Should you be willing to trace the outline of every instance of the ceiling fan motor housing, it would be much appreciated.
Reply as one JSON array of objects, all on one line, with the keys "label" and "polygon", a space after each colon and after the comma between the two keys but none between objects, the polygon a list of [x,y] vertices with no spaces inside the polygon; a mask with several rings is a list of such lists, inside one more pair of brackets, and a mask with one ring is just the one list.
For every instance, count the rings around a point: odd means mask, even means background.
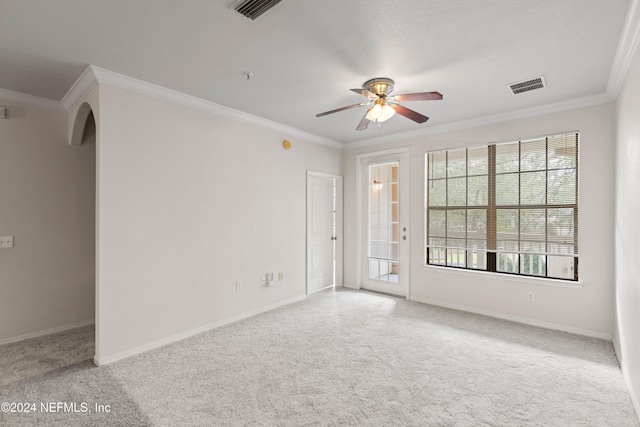
[{"label": "ceiling fan motor housing", "polygon": [[363,84],[363,88],[374,94],[378,95],[380,97],[386,97],[389,93],[393,91],[394,87],[394,80],[387,78],[375,78],[367,81]]}]

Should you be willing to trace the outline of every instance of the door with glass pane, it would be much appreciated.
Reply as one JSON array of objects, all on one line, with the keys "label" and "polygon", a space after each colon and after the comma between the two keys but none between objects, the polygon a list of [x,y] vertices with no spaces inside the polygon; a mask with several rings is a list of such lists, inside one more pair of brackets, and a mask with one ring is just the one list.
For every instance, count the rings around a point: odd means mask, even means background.
[{"label": "door with glass pane", "polygon": [[403,208],[401,204],[401,195],[404,194],[401,188],[401,176],[400,161],[395,159],[378,163],[369,163],[363,171],[363,188],[368,196],[363,199],[363,220],[366,224],[364,230],[366,235],[363,253],[362,285],[365,289],[405,296],[407,295],[406,277],[402,274],[404,270],[402,263],[406,260],[403,256],[407,240],[407,221],[403,221]]}]

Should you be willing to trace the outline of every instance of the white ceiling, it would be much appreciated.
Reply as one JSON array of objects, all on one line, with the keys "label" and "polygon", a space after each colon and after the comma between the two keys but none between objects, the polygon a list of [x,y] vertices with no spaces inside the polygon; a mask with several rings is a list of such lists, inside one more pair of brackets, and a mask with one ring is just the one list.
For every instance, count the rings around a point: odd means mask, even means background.
[{"label": "white ceiling", "polygon": [[[340,142],[352,142],[556,103],[604,94],[631,0],[401,0],[286,0],[253,22],[229,8],[233,0],[0,0],[0,88],[60,101],[89,64],[178,91]],[[364,107],[316,119],[314,114],[366,100],[349,90],[374,77],[390,77],[396,81],[394,94],[440,90],[445,100],[408,102],[404,105],[430,117],[426,124],[417,124],[400,116],[361,132],[354,130],[365,111]],[[546,78],[547,88],[513,96],[506,84],[542,75]],[[247,81],[247,71],[254,75]]]}]

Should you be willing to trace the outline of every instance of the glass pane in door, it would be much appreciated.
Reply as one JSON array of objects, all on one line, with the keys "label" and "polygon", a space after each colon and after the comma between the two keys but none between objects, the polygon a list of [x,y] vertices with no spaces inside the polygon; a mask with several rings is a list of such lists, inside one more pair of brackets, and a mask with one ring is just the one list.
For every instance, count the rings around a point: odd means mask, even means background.
[{"label": "glass pane in door", "polygon": [[369,230],[368,241],[369,279],[398,283],[399,241],[399,186],[398,161],[389,163],[369,165]]}]

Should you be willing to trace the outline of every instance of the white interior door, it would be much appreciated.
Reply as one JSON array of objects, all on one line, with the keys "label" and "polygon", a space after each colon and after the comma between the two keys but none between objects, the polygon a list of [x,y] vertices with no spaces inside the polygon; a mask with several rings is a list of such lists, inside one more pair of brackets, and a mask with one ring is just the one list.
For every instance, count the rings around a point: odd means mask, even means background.
[{"label": "white interior door", "polygon": [[360,201],[361,205],[361,230],[360,271],[361,287],[370,290],[408,297],[408,263],[409,259],[408,230],[409,217],[407,205],[408,183],[408,156],[405,152],[391,155],[379,156],[363,159],[360,169],[361,177]]},{"label": "white interior door", "polygon": [[335,278],[336,230],[336,190],[335,179],[309,175],[307,182],[307,237],[308,241],[307,246],[307,294],[335,285]]}]

